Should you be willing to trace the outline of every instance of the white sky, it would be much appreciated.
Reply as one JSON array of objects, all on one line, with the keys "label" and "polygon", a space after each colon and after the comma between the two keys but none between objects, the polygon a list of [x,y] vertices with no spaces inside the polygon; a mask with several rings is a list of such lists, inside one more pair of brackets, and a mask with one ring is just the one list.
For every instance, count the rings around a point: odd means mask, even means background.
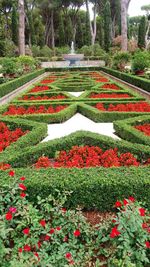
[{"label": "white sky", "polygon": [[[134,16],[143,15],[146,13],[141,10],[141,6],[145,5],[149,5],[150,4],[150,0],[131,0],[129,7],[128,13],[130,16]],[[92,10],[91,10],[90,14],[91,16],[91,20],[93,15],[93,14]],[[85,6],[84,5],[83,9],[86,10]],[[92,7],[90,4],[90,6],[90,10]]]},{"label": "white sky", "polygon": [[128,14],[131,16],[136,16],[146,14],[142,11],[141,10],[141,6],[145,5],[149,5],[150,4],[150,0],[131,0],[129,7]]}]

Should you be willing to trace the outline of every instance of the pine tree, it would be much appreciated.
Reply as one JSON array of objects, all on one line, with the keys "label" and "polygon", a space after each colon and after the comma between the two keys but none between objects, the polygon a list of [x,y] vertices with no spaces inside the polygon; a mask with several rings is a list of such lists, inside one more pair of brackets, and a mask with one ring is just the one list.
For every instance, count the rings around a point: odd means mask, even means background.
[{"label": "pine tree", "polygon": [[12,40],[16,46],[17,44],[18,46],[18,20],[17,15],[16,8],[17,7],[13,6],[12,13],[12,25],[11,23],[12,27],[11,26],[12,30]]},{"label": "pine tree", "polygon": [[142,16],[141,20],[140,21],[138,35],[138,47],[141,48],[145,48],[145,42],[146,28],[146,20],[145,16]]},{"label": "pine tree", "polygon": [[69,46],[72,40],[73,36],[72,22],[70,16],[67,16],[66,19],[66,28],[65,26],[66,32],[66,36],[65,34],[66,38],[66,42]]},{"label": "pine tree", "polygon": [[110,3],[108,0],[105,5],[104,12],[104,46],[106,51],[110,51],[109,50],[111,43],[111,12]]},{"label": "pine tree", "polygon": [[60,14],[59,23],[59,45],[60,47],[65,45],[65,36],[64,23],[63,19],[62,14]]}]

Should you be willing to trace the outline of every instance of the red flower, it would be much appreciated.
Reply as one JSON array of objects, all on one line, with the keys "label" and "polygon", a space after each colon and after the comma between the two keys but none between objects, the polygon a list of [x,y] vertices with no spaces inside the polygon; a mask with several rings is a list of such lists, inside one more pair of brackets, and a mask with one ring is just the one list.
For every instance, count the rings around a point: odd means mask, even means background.
[{"label": "red flower", "polygon": [[19,188],[24,191],[27,189],[25,185],[23,184],[19,184]]},{"label": "red flower", "polygon": [[27,179],[25,177],[21,177],[20,180],[23,181]]},{"label": "red flower", "polygon": [[39,255],[37,252],[34,252],[34,255],[38,258],[38,262],[40,260]]},{"label": "red flower", "polygon": [[7,212],[5,216],[6,220],[12,220],[12,214],[9,212]]},{"label": "red flower", "polygon": [[75,262],[72,260],[70,262],[69,260],[69,265],[74,265]]},{"label": "red flower", "polygon": [[15,175],[15,171],[11,170],[9,173],[9,176],[13,177]]},{"label": "red flower", "polygon": [[124,198],[123,202],[125,206],[129,204],[129,202],[125,199]]},{"label": "red flower", "polygon": [[66,213],[67,209],[66,211],[66,208],[61,208],[61,211],[64,213]]},{"label": "red flower", "polygon": [[14,213],[18,210],[14,207],[10,207],[9,210],[11,213]]},{"label": "red flower", "polygon": [[42,244],[39,240],[37,244],[38,246],[38,248],[40,248]]},{"label": "red flower", "polygon": [[132,195],[131,197],[130,195],[129,200],[134,203],[135,201],[135,199]]},{"label": "red flower", "polygon": [[28,235],[30,231],[30,229],[29,228],[25,228],[23,231],[24,235]]},{"label": "red flower", "polygon": [[63,240],[64,242],[68,242],[68,236],[65,236]]},{"label": "red flower", "polygon": [[148,241],[145,242],[146,248],[149,248],[150,250],[150,242]]},{"label": "red flower", "polygon": [[77,237],[81,235],[81,234],[80,230],[76,229],[78,230],[75,230],[73,234],[74,234],[75,237]]},{"label": "red flower", "polygon": [[30,246],[26,244],[24,247],[24,251],[28,252],[31,251],[31,246]]},{"label": "red flower", "polygon": [[65,258],[70,260],[71,257],[72,259],[72,255],[69,251],[67,254],[66,252]]},{"label": "red flower", "polygon": [[56,230],[59,231],[61,230],[61,227],[57,226],[59,227],[56,227]]},{"label": "red flower", "polygon": [[23,191],[20,195],[21,198],[25,198],[26,196],[26,195]]},{"label": "red flower", "polygon": [[52,229],[50,229],[49,233],[52,234],[56,231],[55,230],[53,227]]},{"label": "red flower", "polygon": [[46,221],[45,220],[41,220],[40,223],[41,226],[45,227],[46,225]]},{"label": "red flower", "polygon": [[140,217],[141,216],[145,216],[145,214],[146,210],[143,208],[139,208]]},{"label": "red flower", "polygon": [[49,235],[45,235],[45,236],[44,240],[47,241],[49,241],[50,237],[51,238]]},{"label": "red flower", "polygon": [[148,224],[147,223],[143,223],[142,226],[143,229],[147,229],[148,228]]},{"label": "red flower", "polygon": [[20,253],[22,253],[23,249],[22,251],[22,248],[19,248],[18,251]]},{"label": "red flower", "polygon": [[118,230],[116,225],[112,230],[110,234],[110,238],[114,238],[120,235],[121,234]]},{"label": "red flower", "polygon": [[116,201],[115,206],[117,208],[122,206],[121,202],[120,201]]}]

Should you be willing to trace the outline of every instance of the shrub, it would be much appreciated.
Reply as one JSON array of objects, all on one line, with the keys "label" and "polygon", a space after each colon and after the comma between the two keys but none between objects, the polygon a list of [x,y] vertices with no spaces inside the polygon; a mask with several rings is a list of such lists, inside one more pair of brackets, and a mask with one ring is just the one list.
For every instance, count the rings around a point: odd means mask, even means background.
[{"label": "shrub", "polygon": [[25,56],[27,55],[23,56],[19,56],[18,60],[17,58],[17,63],[21,65],[25,73],[26,70],[27,71],[33,71],[36,67],[36,61],[33,57],[29,56]]},{"label": "shrub", "polygon": [[45,46],[41,48],[39,56],[44,57],[51,57],[52,55],[52,50],[47,46]]},{"label": "shrub", "polygon": [[144,71],[146,67],[147,68],[149,65],[149,57],[147,53],[143,52],[140,52],[136,53],[133,60],[132,61],[132,71],[135,73],[139,71]]},{"label": "shrub", "polygon": [[3,74],[5,76],[13,74],[13,75],[18,73],[18,67],[17,69],[16,59],[14,58],[4,58],[2,62],[2,67],[1,71]]},{"label": "shrub", "polygon": [[40,55],[40,46],[35,45],[31,47],[32,53],[34,58],[35,57],[39,57]]},{"label": "shrub", "polygon": [[63,54],[67,54],[71,51],[70,50],[69,46],[66,46],[62,47],[56,47],[55,50],[55,56],[58,56],[59,57],[63,55]]},{"label": "shrub", "polygon": [[130,58],[130,54],[127,52],[119,52],[115,54],[113,58],[113,68],[117,69],[121,71],[124,71],[125,67],[125,65],[129,62]]},{"label": "shrub", "polygon": [[17,48],[13,42],[11,40],[7,39],[3,42],[5,42],[4,46],[5,48],[4,52],[4,56],[8,57],[12,57],[16,56],[17,52]]}]

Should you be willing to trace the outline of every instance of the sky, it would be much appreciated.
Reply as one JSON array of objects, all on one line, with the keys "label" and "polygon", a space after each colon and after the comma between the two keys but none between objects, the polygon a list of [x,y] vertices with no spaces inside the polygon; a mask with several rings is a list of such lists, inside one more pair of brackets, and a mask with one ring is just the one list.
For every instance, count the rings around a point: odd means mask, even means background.
[{"label": "sky", "polygon": [[136,16],[144,14],[143,10],[142,12],[141,10],[141,6],[145,5],[149,5],[150,4],[150,0],[131,0],[129,7],[128,14],[131,16]]},{"label": "sky", "polygon": [[[131,0],[129,7],[128,14],[131,16],[135,16],[142,15],[146,14],[141,10],[141,6],[145,5],[149,5],[150,4],[150,0]],[[92,20],[93,13],[92,10],[90,13],[91,17]],[[84,5],[83,9],[86,10],[85,6]],[[90,6],[91,8],[90,9],[93,7],[91,6]]]}]

